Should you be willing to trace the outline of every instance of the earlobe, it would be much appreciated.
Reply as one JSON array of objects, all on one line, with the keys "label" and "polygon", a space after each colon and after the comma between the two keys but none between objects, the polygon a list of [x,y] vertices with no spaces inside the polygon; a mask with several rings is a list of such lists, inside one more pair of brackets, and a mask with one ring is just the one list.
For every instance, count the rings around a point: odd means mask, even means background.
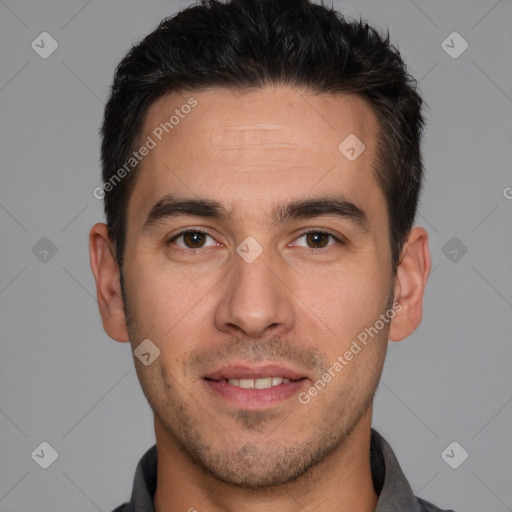
[{"label": "earlobe", "polygon": [[395,287],[394,302],[400,303],[401,308],[392,320],[388,338],[393,341],[399,341],[410,335],[419,325],[422,317],[423,297],[431,267],[431,260],[428,245],[428,234],[423,228],[414,226],[411,230],[402,250],[400,262],[398,266],[395,278]]},{"label": "earlobe", "polygon": [[122,342],[129,341],[128,333],[120,284],[120,271],[114,254],[114,250],[108,235],[107,225],[103,223],[97,223],[91,229],[89,236],[89,247],[90,263],[96,284],[97,300],[102,321],[105,332],[114,340]]}]

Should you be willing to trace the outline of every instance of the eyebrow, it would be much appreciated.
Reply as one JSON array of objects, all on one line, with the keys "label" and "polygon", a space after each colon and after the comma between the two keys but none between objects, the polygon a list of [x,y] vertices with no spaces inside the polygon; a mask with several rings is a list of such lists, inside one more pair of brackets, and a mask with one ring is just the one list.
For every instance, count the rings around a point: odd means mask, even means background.
[{"label": "eyebrow", "polygon": [[[332,216],[349,220],[357,227],[363,231],[367,232],[369,228],[369,219],[366,213],[359,207],[342,196],[338,194],[311,198],[295,200],[284,205],[280,205],[272,210],[270,217],[274,224],[280,224],[293,219],[304,219],[322,216]],[[211,199],[180,198],[170,194],[160,199],[153,207],[147,217],[142,228],[143,233],[154,225],[174,217],[190,216],[207,218],[229,223],[233,216],[231,210],[227,210],[221,203]]]}]

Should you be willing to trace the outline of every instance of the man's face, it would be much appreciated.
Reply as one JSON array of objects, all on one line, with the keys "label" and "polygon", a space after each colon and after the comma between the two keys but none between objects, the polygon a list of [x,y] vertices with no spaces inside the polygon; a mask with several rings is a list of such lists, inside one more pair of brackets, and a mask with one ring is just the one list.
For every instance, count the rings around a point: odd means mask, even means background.
[{"label": "man's face", "polygon": [[[149,367],[135,361],[142,388],[154,412],[159,443],[173,449],[182,449],[201,467],[224,481],[255,487],[281,484],[302,474],[342,444],[348,434],[368,417],[386,353],[388,328],[387,324],[349,360],[344,357],[354,339],[390,308],[393,289],[386,201],[373,172],[376,154],[377,121],[370,107],[359,96],[319,96],[281,86],[239,94],[223,89],[212,89],[181,96],[171,95],[154,102],[147,114],[141,141],[149,135],[158,143],[142,161],[140,174],[129,201],[123,270],[130,339],[134,349],[147,338],[159,348],[160,354]],[[154,130],[193,96],[198,104],[159,142]],[[199,211],[190,215],[191,202],[177,214],[169,199],[217,203],[225,212]],[[365,151],[353,161],[351,149],[342,153],[337,147],[352,133],[365,144]],[[331,368],[331,379],[314,395],[307,392]],[[305,201],[309,204],[287,210],[287,204]],[[341,370],[333,369],[340,356],[345,360]],[[330,199],[322,208],[313,202]]]}]

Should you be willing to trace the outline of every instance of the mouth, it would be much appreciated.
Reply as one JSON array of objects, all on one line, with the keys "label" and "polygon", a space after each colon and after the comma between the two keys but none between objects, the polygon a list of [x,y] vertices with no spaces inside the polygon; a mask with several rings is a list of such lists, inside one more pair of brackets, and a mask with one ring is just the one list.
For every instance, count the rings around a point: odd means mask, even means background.
[{"label": "mouth", "polygon": [[289,383],[290,379],[277,376],[273,377],[267,377],[254,379],[240,378],[223,379],[216,382],[225,382],[231,385],[242,388],[247,389],[265,389],[283,384]]},{"label": "mouth", "polygon": [[268,365],[261,367],[237,366],[224,367],[203,377],[203,381],[216,397],[240,408],[256,410],[268,407],[285,400],[297,394],[306,386],[309,379],[299,372],[292,369],[274,365]]}]

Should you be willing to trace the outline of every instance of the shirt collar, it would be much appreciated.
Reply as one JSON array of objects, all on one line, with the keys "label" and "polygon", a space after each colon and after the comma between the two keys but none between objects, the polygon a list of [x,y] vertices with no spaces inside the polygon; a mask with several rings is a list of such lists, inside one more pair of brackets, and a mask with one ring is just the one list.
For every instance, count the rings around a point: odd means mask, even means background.
[{"label": "shirt collar", "polygon": [[[379,497],[375,512],[421,512],[421,508],[390,446],[382,436],[375,430],[371,428],[370,456],[372,476],[374,487]],[[144,455],[138,463],[135,474],[132,493],[130,502],[117,508],[112,512],[154,512],[153,499],[156,490],[157,476],[157,449],[155,444]]]},{"label": "shirt collar", "polygon": [[405,476],[393,451],[390,446],[386,441],[376,430],[372,429],[371,433],[370,456],[372,475],[374,486],[379,497],[375,512],[421,512],[420,506]]}]

